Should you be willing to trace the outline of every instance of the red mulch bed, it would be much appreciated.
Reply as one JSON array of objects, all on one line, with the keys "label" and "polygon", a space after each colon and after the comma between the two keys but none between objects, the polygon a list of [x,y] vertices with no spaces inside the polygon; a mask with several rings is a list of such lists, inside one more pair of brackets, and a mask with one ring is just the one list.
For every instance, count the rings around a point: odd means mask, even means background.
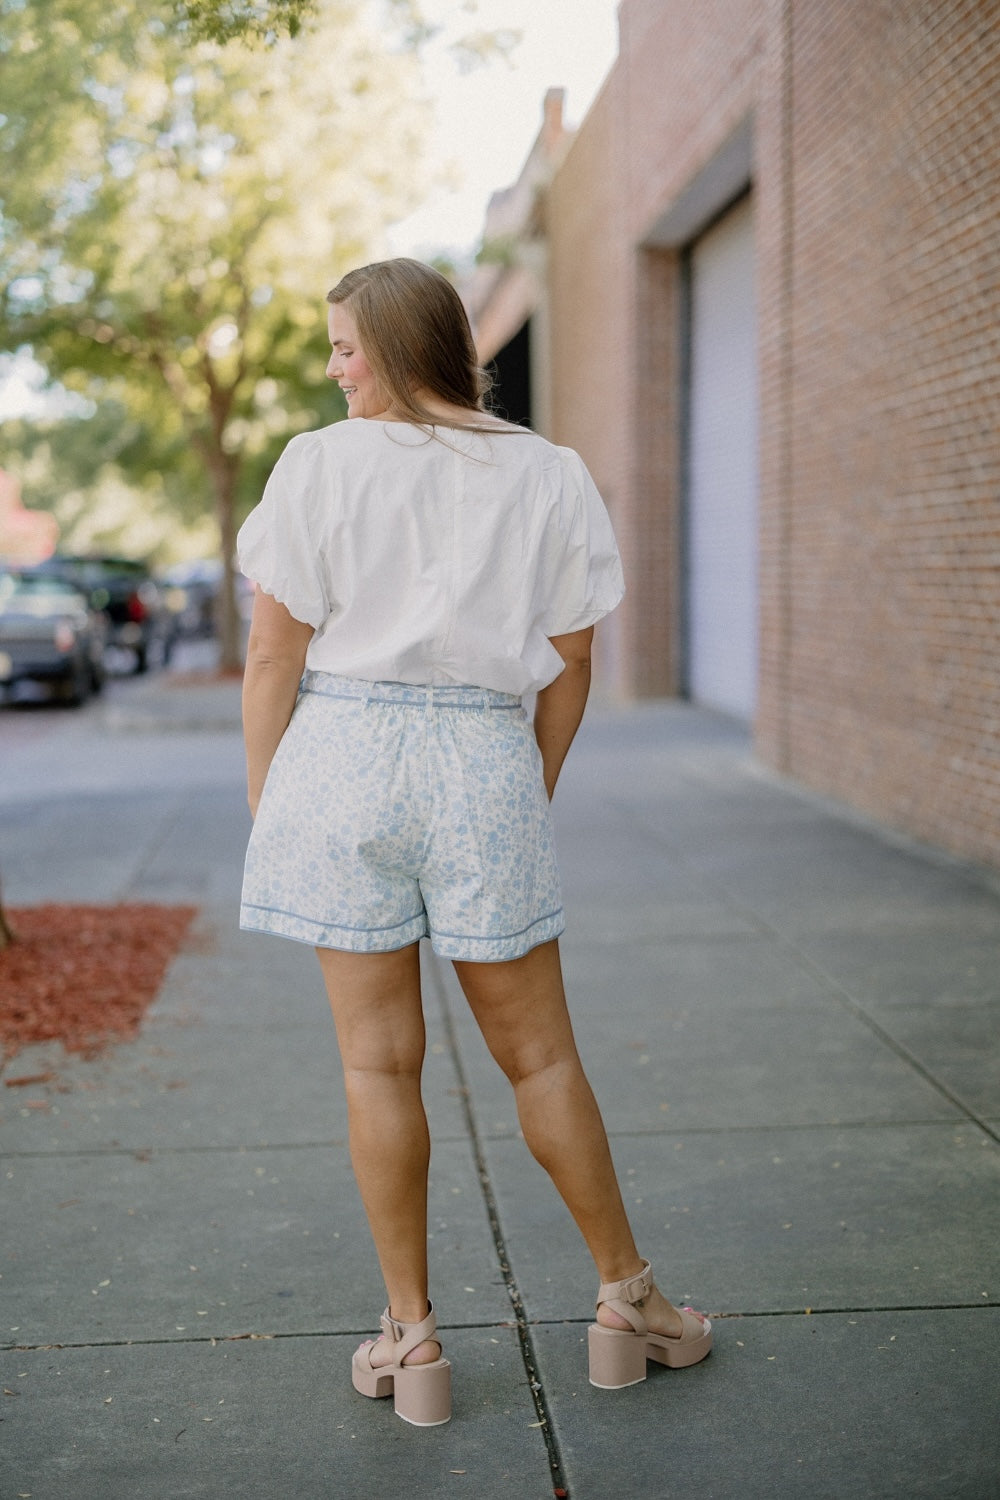
[{"label": "red mulch bed", "polygon": [[198,908],[144,904],[91,906],[49,904],[6,911],[16,941],[0,951],[0,1055],[10,1057],[27,1044],[59,1040],[67,1051],[94,1056],[112,1041],[134,1037]]}]

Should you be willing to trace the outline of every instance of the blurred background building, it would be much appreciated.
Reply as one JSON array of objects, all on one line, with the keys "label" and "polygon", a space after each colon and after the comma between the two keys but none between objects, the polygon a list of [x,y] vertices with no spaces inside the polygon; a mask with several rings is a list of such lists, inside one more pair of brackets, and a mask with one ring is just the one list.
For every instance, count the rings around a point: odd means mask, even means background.
[{"label": "blurred background building", "polygon": [[621,0],[619,58],[576,134],[564,130],[559,92],[546,97],[543,128],[519,181],[490,204],[482,261],[466,291],[483,358],[497,360],[500,407],[582,453],[610,506],[625,558],[629,597],[600,633],[602,682],[622,698],[679,694],[747,721],[766,763],[915,835],[975,860],[1000,863],[1000,4],[983,0]]}]

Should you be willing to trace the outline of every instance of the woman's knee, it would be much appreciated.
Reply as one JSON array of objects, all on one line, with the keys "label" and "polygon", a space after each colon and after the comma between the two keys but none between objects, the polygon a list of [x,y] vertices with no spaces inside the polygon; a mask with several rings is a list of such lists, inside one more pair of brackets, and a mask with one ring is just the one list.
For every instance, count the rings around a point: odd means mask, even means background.
[{"label": "woman's knee", "polygon": [[560,972],[557,947],[554,942],[506,964],[455,964],[456,972],[472,1012],[493,1057],[514,1086],[560,1064],[579,1063]]},{"label": "woman's knee", "polygon": [[581,1065],[574,1045],[548,1039],[529,1039],[514,1044],[497,1046],[488,1042],[491,1053],[512,1086],[516,1089],[532,1083],[541,1084],[547,1079],[554,1085]]},{"label": "woman's knee", "polygon": [[345,1077],[356,1079],[362,1084],[365,1079],[404,1080],[411,1079],[419,1081],[425,1057],[425,1040],[423,1027],[392,1029],[376,1024],[368,1027],[356,1025],[337,1029],[338,1045]]}]

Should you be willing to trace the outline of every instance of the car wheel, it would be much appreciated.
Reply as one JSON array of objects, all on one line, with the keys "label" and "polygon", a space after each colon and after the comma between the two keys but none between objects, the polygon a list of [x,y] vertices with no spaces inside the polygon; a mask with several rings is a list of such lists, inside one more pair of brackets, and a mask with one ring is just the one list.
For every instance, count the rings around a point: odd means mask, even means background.
[{"label": "car wheel", "polygon": [[80,664],[75,669],[72,677],[66,680],[63,690],[63,701],[74,708],[85,704],[91,692],[91,673],[88,664]]}]

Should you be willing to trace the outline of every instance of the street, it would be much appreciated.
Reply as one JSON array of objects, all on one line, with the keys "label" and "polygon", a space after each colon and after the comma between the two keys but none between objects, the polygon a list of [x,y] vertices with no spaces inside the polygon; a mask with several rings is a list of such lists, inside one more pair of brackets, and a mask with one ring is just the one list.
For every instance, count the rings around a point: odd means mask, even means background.
[{"label": "street", "polygon": [[[214,647],[209,641],[180,644],[171,671],[157,670],[144,675],[109,675],[102,693],[78,708],[41,701],[0,706],[0,804],[91,793],[98,794],[184,785],[193,772],[199,777],[232,779],[234,765],[241,764],[239,746],[232,743],[232,730],[238,728],[238,690],[231,684],[201,690],[224,704],[221,721],[228,733],[191,738],[169,732],[169,726],[183,721],[182,705],[169,702],[172,696],[189,698],[193,690],[187,674],[209,672],[214,660]],[[149,720],[150,705],[158,705],[158,719]],[[142,731],[163,728],[164,734]]]}]

